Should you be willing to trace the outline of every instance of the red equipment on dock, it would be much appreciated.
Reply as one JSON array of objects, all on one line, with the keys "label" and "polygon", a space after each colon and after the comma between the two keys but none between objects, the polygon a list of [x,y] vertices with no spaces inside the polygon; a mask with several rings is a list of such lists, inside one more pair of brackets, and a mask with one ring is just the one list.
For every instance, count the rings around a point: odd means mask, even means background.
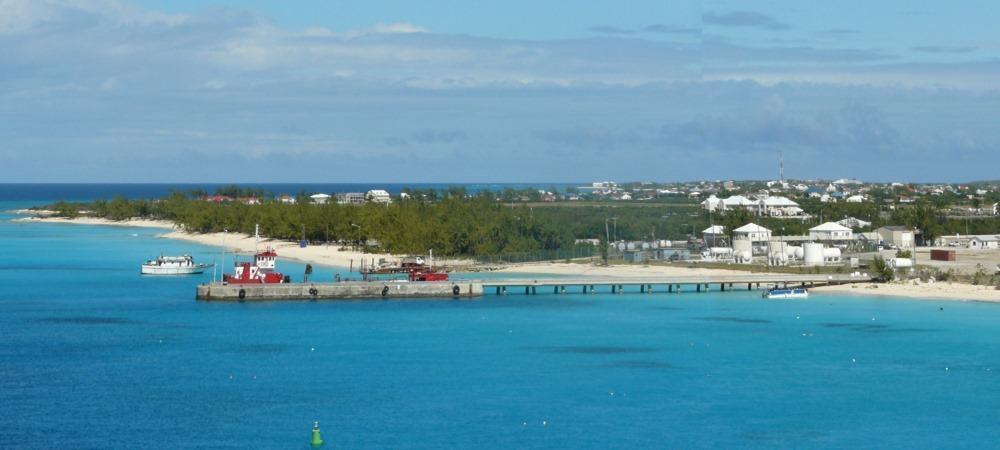
[{"label": "red equipment on dock", "polygon": [[241,262],[237,261],[234,265],[233,275],[223,275],[223,282],[230,284],[260,284],[283,283],[290,281],[288,277],[275,270],[275,260],[277,255],[270,247],[266,250],[255,254],[253,262]]}]

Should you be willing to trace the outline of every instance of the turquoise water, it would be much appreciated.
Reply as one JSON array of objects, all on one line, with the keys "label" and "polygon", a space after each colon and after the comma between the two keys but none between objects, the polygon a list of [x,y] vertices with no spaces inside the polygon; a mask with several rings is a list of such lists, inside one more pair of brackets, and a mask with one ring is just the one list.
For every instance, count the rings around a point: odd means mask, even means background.
[{"label": "turquoise water", "polygon": [[[157,230],[50,224],[17,224],[0,214],[0,437],[1,448],[307,448],[311,421],[320,420],[328,448],[990,448],[999,440],[995,408],[1000,404],[1000,305],[991,304],[815,295],[807,301],[761,301],[756,292],[484,297],[475,301],[310,302],[239,304],[195,302],[194,285],[212,277],[140,278],[138,262],[158,254],[193,253],[200,262],[220,258],[215,248],[156,238]],[[282,261],[279,268],[300,278],[303,266]],[[313,277],[330,279],[335,271],[323,268]],[[21,206],[7,201],[0,210]]]}]

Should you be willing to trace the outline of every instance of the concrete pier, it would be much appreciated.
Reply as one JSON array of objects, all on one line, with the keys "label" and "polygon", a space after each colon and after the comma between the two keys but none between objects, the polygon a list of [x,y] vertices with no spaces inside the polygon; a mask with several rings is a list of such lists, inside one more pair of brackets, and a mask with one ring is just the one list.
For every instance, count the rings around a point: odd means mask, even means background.
[{"label": "concrete pier", "polygon": [[672,293],[681,293],[683,286],[693,287],[694,292],[709,292],[712,284],[718,285],[721,292],[733,291],[735,285],[746,283],[747,289],[760,288],[764,285],[799,286],[864,282],[869,282],[873,279],[865,274],[823,274],[736,273],[728,275],[655,277],[601,277],[542,279],[509,279],[485,280],[480,282],[483,286],[504,290],[508,287],[517,288],[523,287],[526,295],[537,294],[537,287],[554,287],[553,293],[565,291],[565,286],[582,286],[582,293],[595,293],[595,286],[600,286],[613,294],[625,293],[627,287],[639,293],[653,293],[656,286],[667,287],[661,292]]},{"label": "concrete pier", "polygon": [[219,283],[205,284],[197,286],[196,295],[197,300],[220,301],[261,301],[284,300],[383,299],[418,298],[443,298],[447,299],[458,298],[467,299],[483,296],[483,283],[475,281],[417,282],[388,282],[296,283],[264,284],[223,284]]},{"label": "concrete pier", "polygon": [[198,285],[196,296],[198,300],[244,301],[346,299],[457,298],[473,298],[483,296],[486,288],[492,289],[499,295],[506,295],[508,287],[516,289],[523,288],[525,295],[537,295],[540,288],[552,287],[552,294],[566,293],[566,286],[580,286],[583,294],[594,294],[598,285],[614,294],[623,294],[627,287],[634,292],[645,293],[654,293],[654,286],[666,286],[660,291],[667,293],[681,293],[685,285],[694,287],[693,292],[708,292],[710,284],[718,284],[721,292],[732,291],[734,284],[739,285],[746,283],[748,290],[762,285],[798,286],[863,282],[872,282],[871,276],[842,274],[754,274],[749,273],[718,276],[656,277],[631,278],[627,277],[600,277],[573,279],[539,279],[457,280],[438,282],[363,281],[329,283],[297,283],[240,285],[236,284],[225,285],[217,283]]}]

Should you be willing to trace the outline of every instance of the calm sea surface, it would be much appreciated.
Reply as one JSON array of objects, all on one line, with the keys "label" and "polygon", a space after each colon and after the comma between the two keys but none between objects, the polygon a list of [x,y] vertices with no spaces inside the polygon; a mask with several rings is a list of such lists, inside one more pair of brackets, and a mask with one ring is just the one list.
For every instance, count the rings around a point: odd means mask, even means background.
[{"label": "calm sea surface", "polygon": [[[474,301],[376,301],[237,304],[195,302],[194,286],[213,277],[153,278],[138,276],[138,263],[157,254],[191,253],[203,263],[219,259],[219,249],[157,238],[158,230],[52,224],[19,224],[4,212],[0,223],[0,448],[307,448],[311,421],[319,419],[328,448],[992,448],[1000,441],[1000,305],[992,304],[816,295],[806,301],[761,301],[756,293],[490,296]],[[303,266],[281,261],[278,268],[300,279]],[[0,211],[37,204],[33,200],[0,202]],[[313,278],[330,279],[336,270],[326,267]]]}]

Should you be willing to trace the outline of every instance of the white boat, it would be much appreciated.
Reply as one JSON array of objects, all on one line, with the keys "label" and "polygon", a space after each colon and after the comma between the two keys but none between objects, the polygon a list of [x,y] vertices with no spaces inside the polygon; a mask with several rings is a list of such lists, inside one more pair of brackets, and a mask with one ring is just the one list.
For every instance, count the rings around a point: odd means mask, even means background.
[{"label": "white boat", "polygon": [[213,266],[209,264],[197,264],[193,261],[193,257],[189,255],[175,256],[161,256],[155,259],[147,261],[141,265],[141,274],[156,275],[178,275],[199,274],[204,272],[206,268]]},{"label": "white boat", "polygon": [[807,289],[803,288],[782,288],[774,287],[764,291],[761,297],[768,299],[801,299],[808,298],[809,294]]}]

